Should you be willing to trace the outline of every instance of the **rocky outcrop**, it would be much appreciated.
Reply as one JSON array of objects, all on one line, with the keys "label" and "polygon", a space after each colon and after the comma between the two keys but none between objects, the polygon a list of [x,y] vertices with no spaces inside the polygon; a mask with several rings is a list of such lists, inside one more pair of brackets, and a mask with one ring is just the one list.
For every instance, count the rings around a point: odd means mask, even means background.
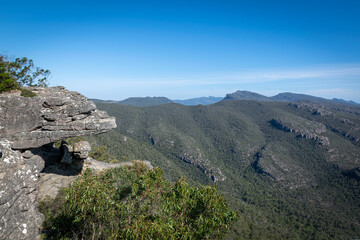
[{"label": "rocky outcrop", "polygon": [[317,181],[312,172],[312,171],[307,168],[307,164],[303,162],[292,159],[292,153],[288,149],[276,144],[275,142],[270,142],[254,154],[254,160],[251,165],[256,172],[264,176],[268,177],[268,179],[272,181],[274,185],[278,185],[287,188],[291,189],[295,189],[301,187],[305,187],[317,185]]},{"label": "rocky outcrop", "polygon": [[0,95],[0,195],[0,239],[35,239],[39,237],[39,229],[44,217],[37,211],[38,179],[44,166],[44,158],[45,154],[41,146],[69,137],[96,134],[108,131],[116,127],[115,119],[110,117],[104,112],[97,110],[95,104],[79,93],[69,91],[62,87],[54,87],[50,88],[30,88],[38,95],[30,98],[20,96],[20,92],[4,93]]},{"label": "rocky outcrop", "polygon": [[[218,167],[212,166],[208,158],[206,158],[200,149],[195,147],[193,143],[194,139],[190,138],[191,139],[181,139],[185,142],[182,147],[183,149],[175,156],[180,159],[186,163],[193,165],[200,169],[206,176],[210,178],[213,182],[224,181],[226,180],[226,177]],[[175,137],[171,139],[167,137],[162,136],[158,136],[154,133],[146,135],[151,142],[151,143],[157,147],[162,148],[174,148],[175,144]]]},{"label": "rocky outcrop", "polygon": [[90,144],[86,141],[81,141],[74,144],[74,150],[73,148],[74,154],[74,156],[79,159],[84,159],[88,158],[88,154],[90,153],[91,149],[91,148]]},{"label": "rocky outcrop", "polygon": [[314,122],[303,119],[299,121],[291,121],[276,119],[272,119],[270,122],[271,125],[276,128],[283,131],[288,132],[296,133],[298,137],[309,139],[311,139],[315,141],[324,146],[328,146],[330,144],[329,139],[325,136],[321,136],[321,134],[326,132],[326,127],[322,123]]},{"label": "rocky outcrop", "polygon": [[224,181],[226,180],[226,176],[222,173],[220,169],[211,165],[209,160],[203,156],[199,149],[192,149],[188,148],[188,150],[182,152],[179,156],[180,159],[189,164],[195,165],[197,167],[203,171],[213,182]]},{"label": "rocky outcrop", "polygon": [[38,96],[30,98],[21,97],[19,93],[8,93],[0,95],[0,136],[9,140],[13,149],[23,149],[36,148],[46,144],[70,137],[76,136],[89,135],[108,131],[116,126],[114,118],[110,118],[105,112],[97,110],[95,104],[79,93],[69,91],[61,87],[55,87],[51,88],[31,88]]},{"label": "rocky outcrop", "polygon": [[7,140],[0,140],[0,147],[2,151],[2,156],[0,160],[0,239],[34,239],[38,234],[38,230],[43,220],[43,216],[38,212],[36,202],[37,196],[38,180],[40,172],[44,166],[44,162],[36,150],[26,151],[24,153],[11,149],[11,143]]},{"label": "rocky outcrop", "polygon": [[332,102],[333,103],[327,102],[313,102],[305,100],[300,101],[300,102],[292,104],[291,105],[299,109],[306,109],[312,112],[313,115],[325,116],[330,115],[334,115],[334,111],[337,112],[335,111],[343,112],[355,115],[360,115],[360,111],[359,107],[355,105],[343,104],[336,103]]},{"label": "rocky outcrop", "polygon": [[62,141],[61,144],[60,150],[61,154],[61,160],[60,162],[64,164],[69,165],[73,162],[72,153],[73,151],[72,146],[68,145],[66,141]]},{"label": "rocky outcrop", "polygon": [[329,107],[323,105],[319,103],[316,103],[304,101],[302,102],[289,104],[296,108],[301,109],[306,109],[313,113],[312,114],[312,115],[316,115],[323,116],[331,115],[332,113]]}]

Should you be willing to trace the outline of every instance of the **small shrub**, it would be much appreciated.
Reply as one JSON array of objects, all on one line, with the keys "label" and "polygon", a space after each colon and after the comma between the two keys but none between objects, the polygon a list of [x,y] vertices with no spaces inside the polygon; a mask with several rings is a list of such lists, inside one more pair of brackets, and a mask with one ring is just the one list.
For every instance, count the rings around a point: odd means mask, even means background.
[{"label": "small shrub", "polygon": [[10,78],[4,80],[0,80],[0,93],[8,91],[15,90],[19,88],[14,80]]},{"label": "small shrub", "polygon": [[28,89],[21,88],[21,96],[26,97],[33,97],[37,96],[34,92]]},{"label": "small shrub", "polygon": [[108,148],[106,146],[102,146],[98,147],[99,146],[93,146],[91,151],[89,154],[90,157],[96,160],[101,161],[107,162],[110,163],[116,163],[120,161],[117,159],[112,155],[108,152]]}]

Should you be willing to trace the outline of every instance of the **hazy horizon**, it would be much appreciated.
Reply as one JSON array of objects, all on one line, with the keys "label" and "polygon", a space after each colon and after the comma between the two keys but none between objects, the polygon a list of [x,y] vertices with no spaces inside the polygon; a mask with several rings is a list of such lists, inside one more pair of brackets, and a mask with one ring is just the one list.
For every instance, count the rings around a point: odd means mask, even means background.
[{"label": "hazy horizon", "polygon": [[[164,97],[170,100],[175,101],[179,100],[180,101],[193,99],[204,98],[222,98],[226,97],[226,94],[224,96],[199,96],[187,98],[181,98],[183,99],[175,98],[171,98],[164,95],[153,96],[149,95],[137,96],[133,96],[121,99],[112,99],[96,98],[92,98],[90,97],[88,98],[95,99],[106,101],[121,101],[125,100],[129,98],[159,98]],[[287,93],[302,94],[304,93],[286,92],[279,92],[279,93],[272,95],[266,95],[260,94],[267,97],[272,97],[277,95],[281,93]],[[348,101],[352,101],[357,103],[360,104],[360,103],[351,99],[348,100],[340,98],[333,97],[331,98],[323,98],[326,99],[330,99],[328,100],[337,99]],[[309,96],[319,97],[321,96],[311,95]],[[239,91],[249,91],[247,90],[236,90]],[[226,93],[228,94],[235,93],[233,92],[229,93]],[[250,92],[257,93],[257,92],[250,91]]]},{"label": "hazy horizon", "polygon": [[355,0],[335,1],[250,1],[103,1],[20,1],[15,2],[7,1],[2,3],[2,13],[0,17],[3,37],[0,38],[0,52],[9,56],[31,58],[37,66],[51,70],[50,86],[62,85],[71,90],[77,91],[90,98],[107,99],[124,99],[135,96],[165,96],[172,99],[187,99],[202,96],[221,96],[243,89],[271,97],[281,92],[301,93],[326,98],[338,98],[360,102],[360,8],[360,2]]}]

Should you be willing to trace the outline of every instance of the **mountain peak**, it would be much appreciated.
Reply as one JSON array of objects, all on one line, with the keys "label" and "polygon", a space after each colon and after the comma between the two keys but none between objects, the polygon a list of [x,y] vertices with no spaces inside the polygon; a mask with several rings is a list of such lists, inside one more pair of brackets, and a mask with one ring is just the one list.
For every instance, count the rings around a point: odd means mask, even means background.
[{"label": "mountain peak", "polygon": [[265,96],[254,92],[248,91],[241,91],[239,90],[234,93],[230,94],[227,94],[224,99],[225,100],[247,100],[264,101],[270,101],[272,100]]},{"label": "mountain peak", "polygon": [[280,93],[276,95],[271,97],[267,97],[263,95],[254,92],[248,91],[243,91],[239,90],[233,93],[229,94],[225,96],[224,100],[244,100],[263,101],[286,102],[297,102],[305,100],[310,101],[317,102],[342,104],[343,105],[359,105],[359,104],[353,101],[347,101],[342,99],[332,98],[334,99],[329,99],[303,94],[302,94],[287,92]]},{"label": "mountain peak", "polygon": [[173,100],[174,103],[177,103],[185,105],[208,105],[213,104],[222,100],[224,98],[220,97],[208,96],[210,97],[204,97],[194,98],[183,100]]},{"label": "mountain peak", "polygon": [[140,107],[153,106],[171,103],[173,102],[169,99],[165,97],[152,97],[146,96],[148,97],[134,97],[128,98],[124,100],[118,102],[118,104],[125,105]]}]

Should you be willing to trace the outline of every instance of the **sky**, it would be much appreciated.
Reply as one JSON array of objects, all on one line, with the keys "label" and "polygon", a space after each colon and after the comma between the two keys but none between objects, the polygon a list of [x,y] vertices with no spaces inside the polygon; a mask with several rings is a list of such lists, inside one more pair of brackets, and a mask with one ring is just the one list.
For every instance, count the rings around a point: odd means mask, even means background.
[{"label": "sky", "polygon": [[205,96],[214,96],[221,97],[238,90],[247,90],[270,96],[283,92],[303,93],[328,98],[339,98],[360,102],[360,0],[264,1],[191,0],[143,1],[132,0],[126,1],[56,0],[48,1],[8,1],[0,0],[0,53],[13,57],[27,57],[34,60],[35,65],[52,71],[49,86],[60,85],[89,97],[107,100],[120,100],[130,97],[163,96],[173,99],[183,99]]}]

